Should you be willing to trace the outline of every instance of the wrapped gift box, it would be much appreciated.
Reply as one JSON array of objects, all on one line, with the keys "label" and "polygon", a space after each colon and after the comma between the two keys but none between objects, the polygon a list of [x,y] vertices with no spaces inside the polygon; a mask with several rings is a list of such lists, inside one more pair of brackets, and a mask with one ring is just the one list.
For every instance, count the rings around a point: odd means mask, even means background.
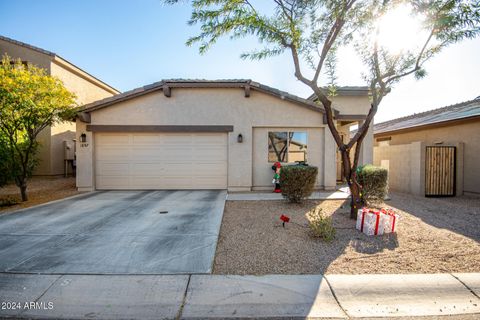
[{"label": "wrapped gift box", "polygon": [[384,233],[391,233],[395,232],[396,227],[400,216],[392,210],[390,209],[382,209],[381,211],[383,214],[388,216],[388,219],[386,219],[386,223],[384,227]]},{"label": "wrapped gift box", "polygon": [[398,221],[399,215],[395,213],[389,209],[375,210],[364,208],[358,210],[356,226],[356,229],[368,235],[381,235],[381,234],[394,232]]}]

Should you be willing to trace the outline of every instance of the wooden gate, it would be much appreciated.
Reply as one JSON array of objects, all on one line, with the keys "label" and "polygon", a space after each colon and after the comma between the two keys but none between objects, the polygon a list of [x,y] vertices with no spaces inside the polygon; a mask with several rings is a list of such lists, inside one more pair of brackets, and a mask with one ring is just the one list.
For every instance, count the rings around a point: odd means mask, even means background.
[{"label": "wooden gate", "polygon": [[426,146],[425,185],[425,196],[430,197],[455,196],[456,183],[456,147],[452,146]]}]

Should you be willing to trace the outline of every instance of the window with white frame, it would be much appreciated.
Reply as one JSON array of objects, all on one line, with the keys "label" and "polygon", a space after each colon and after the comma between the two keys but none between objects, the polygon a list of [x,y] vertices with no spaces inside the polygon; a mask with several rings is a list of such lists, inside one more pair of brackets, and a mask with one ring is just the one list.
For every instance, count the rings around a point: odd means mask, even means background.
[{"label": "window with white frame", "polygon": [[268,162],[282,162],[286,163],[301,162],[307,162],[307,132],[280,131],[278,132],[268,132]]}]

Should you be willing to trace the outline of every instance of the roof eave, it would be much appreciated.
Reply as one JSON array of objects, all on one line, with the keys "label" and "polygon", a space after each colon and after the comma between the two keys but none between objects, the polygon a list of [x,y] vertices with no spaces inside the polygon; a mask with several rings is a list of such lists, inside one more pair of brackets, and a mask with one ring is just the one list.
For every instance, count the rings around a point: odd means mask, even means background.
[{"label": "roof eave", "polygon": [[99,79],[82,69],[78,67],[72,63],[58,55],[54,54],[53,57],[53,62],[57,63],[63,67],[68,69],[69,71],[74,73],[80,77],[105,90],[114,95],[120,93],[120,91]]},{"label": "roof eave", "polygon": [[473,121],[480,120],[480,115],[470,116],[466,117],[451,119],[443,121],[434,122],[418,125],[385,131],[375,132],[374,130],[374,136],[381,136],[394,134],[399,133],[404,133],[418,130],[422,130],[426,128],[439,127],[448,126],[456,123],[467,122]]}]

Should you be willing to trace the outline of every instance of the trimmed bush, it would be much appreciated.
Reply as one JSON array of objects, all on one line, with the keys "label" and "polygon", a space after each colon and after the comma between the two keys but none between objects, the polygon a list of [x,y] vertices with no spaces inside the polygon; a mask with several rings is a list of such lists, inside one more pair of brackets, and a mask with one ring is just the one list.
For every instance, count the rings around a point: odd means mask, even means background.
[{"label": "trimmed bush", "polygon": [[362,197],[366,204],[378,202],[382,202],[386,196],[388,191],[388,173],[387,169],[381,167],[377,167],[372,165],[366,165],[358,168],[357,173],[358,182],[362,185]]},{"label": "trimmed bush", "polygon": [[290,165],[282,167],[280,175],[280,183],[282,192],[282,196],[291,202],[297,203],[311,195],[314,189],[316,179],[318,171],[318,168],[313,166],[299,165]]},{"label": "trimmed bush", "polygon": [[336,231],[333,225],[332,218],[324,216],[321,208],[315,208],[310,210],[307,214],[308,223],[314,237],[318,237],[330,243],[335,237]]}]

